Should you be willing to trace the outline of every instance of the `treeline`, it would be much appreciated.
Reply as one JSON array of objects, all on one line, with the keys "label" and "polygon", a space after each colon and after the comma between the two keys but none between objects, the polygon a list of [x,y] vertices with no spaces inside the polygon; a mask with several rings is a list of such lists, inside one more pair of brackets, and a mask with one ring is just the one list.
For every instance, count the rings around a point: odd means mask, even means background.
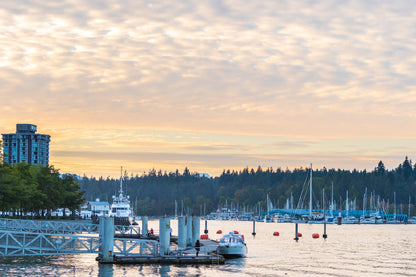
[{"label": "treeline", "polygon": [[83,194],[80,190],[80,184],[75,181],[72,175],[65,175],[61,176],[58,171],[53,166],[45,167],[38,165],[31,165],[24,163],[19,163],[15,165],[5,163],[0,165],[0,211],[5,212],[12,213],[12,215],[24,215],[29,214],[33,216],[38,215],[44,216],[49,215],[51,211],[60,208],[67,208],[74,213],[84,203]]},{"label": "treeline", "polygon": [[[296,208],[303,186],[308,180],[309,168],[300,168],[292,170],[279,168],[275,170],[271,168],[264,169],[260,167],[253,169],[245,168],[240,171],[224,170],[220,177],[208,178],[196,173],[192,173],[186,168],[181,174],[178,170],[169,173],[153,170],[146,174],[133,176],[125,172],[123,179],[123,186],[130,198],[137,215],[173,215],[176,207],[178,214],[184,213],[201,215],[208,213],[216,209],[218,205],[231,204],[240,208],[253,209],[266,209],[266,194],[272,200],[274,207],[283,208],[288,199],[294,199]],[[389,202],[392,206],[396,194],[396,204],[405,204],[408,208],[409,197],[414,204],[416,196],[416,166],[406,157],[403,163],[393,170],[387,170],[381,160],[372,172],[353,170],[353,171],[337,169],[313,169],[313,189],[314,207],[321,208],[322,192],[325,191],[325,199],[329,200],[331,196],[333,183],[334,197],[338,208],[345,203],[347,189],[349,193],[349,199],[355,199],[357,209],[361,209],[363,204],[363,196],[367,189],[367,196],[373,195],[373,202],[378,201]],[[120,180],[109,178],[89,178],[85,176],[80,179],[81,189],[85,191],[85,199],[90,200],[100,199],[111,203],[113,195],[117,192]]]}]

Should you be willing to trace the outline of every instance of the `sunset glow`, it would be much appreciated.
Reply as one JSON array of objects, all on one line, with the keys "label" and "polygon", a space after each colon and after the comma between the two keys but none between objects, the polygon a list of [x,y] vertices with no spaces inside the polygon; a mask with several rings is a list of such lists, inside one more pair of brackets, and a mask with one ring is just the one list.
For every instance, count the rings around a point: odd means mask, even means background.
[{"label": "sunset glow", "polygon": [[415,157],[416,134],[415,128],[416,84],[414,76],[416,65],[416,6],[410,1],[379,2],[369,1],[266,1],[250,3],[246,1],[132,1],[91,1],[64,0],[57,3],[45,1],[9,1],[0,7],[0,133],[15,132],[16,123],[37,124],[39,133],[51,135],[50,163],[62,172],[91,176],[118,177],[121,164],[130,173],[139,175],[153,168],[168,172],[187,167],[192,171],[218,176],[224,169],[239,170],[245,167],[283,168],[306,167],[312,162],[315,168],[373,169],[381,159],[388,168],[396,168],[408,155],[410,160]]}]

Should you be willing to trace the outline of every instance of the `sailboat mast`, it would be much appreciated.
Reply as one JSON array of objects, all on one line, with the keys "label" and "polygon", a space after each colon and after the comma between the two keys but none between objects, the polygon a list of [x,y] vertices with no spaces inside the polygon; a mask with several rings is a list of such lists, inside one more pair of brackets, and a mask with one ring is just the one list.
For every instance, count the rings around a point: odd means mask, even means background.
[{"label": "sailboat mast", "polygon": [[120,193],[122,193],[123,192],[122,187],[123,183],[122,185],[122,178],[123,180],[122,175],[122,170],[123,172],[122,167],[121,165],[121,169],[120,184]]},{"label": "sailboat mast", "polygon": [[349,202],[348,198],[349,200],[348,195],[348,189],[346,192],[346,215],[348,220],[349,214],[349,205],[348,200]]},{"label": "sailboat mast", "polygon": [[312,215],[312,164],[311,162],[310,177],[310,194],[309,209],[309,216],[311,219]]},{"label": "sailboat mast", "polygon": [[332,185],[331,200],[331,216],[333,216],[334,205],[333,194],[333,183],[332,181]]}]

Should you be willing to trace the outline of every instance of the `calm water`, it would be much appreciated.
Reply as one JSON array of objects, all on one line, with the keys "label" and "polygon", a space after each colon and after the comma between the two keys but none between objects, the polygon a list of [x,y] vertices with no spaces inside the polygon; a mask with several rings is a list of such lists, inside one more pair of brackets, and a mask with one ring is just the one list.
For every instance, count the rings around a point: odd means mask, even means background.
[{"label": "calm water", "polygon": [[[245,235],[249,257],[227,261],[225,265],[207,266],[111,265],[101,266],[95,260],[96,254],[70,255],[63,256],[28,258],[0,258],[0,276],[216,276],[368,276],[416,276],[416,225],[327,225],[328,239],[312,239],[312,233],[319,233],[322,238],[323,230],[323,225],[299,224],[299,232],[304,235],[296,244],[294,240],[295,224],[287,223],[256,223],[256,238],[252,237],[252,222],[218,221],[208,221],[209,238],[219,239],[222,235],[217,235],[216,231],[220,229],[224,232],[236,230]],[[158,221],[149,221],[149,228],[158,229]],[[176,236],[177,222],[172,219],[171,224]],[[201,221],[201,234],[205,228],[204,221]],[[277,237],[272,236],[275,231],[281,234]]]}]

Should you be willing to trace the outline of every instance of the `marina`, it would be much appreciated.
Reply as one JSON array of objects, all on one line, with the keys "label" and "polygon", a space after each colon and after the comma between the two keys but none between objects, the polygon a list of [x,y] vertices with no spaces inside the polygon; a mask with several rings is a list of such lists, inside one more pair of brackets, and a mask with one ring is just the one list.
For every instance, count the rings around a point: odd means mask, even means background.
[{"label": "marina", "polygon": [[[208,221],[208,234],[210,239],[218,241],[224,234],[215,234],[218,229],[226,233],[233,230],[238,230],[240,234],[244,234],[248,252],[245,258],[227,260],[223,265],[187,265],[139,264],[100,264],[95,261],[97,254],[85,254],[58,256],[30,257],[7,257],[0,258],[0,275],[13,276],[134,276],[142,275],[151,276],[306,276],[413,276],[416,271],[416,254],[412,249],[416,240],[416,225],[369,224],[365,225],[327,225],[327,239],[320,238],[315,240],[311,235],[315,233],[323,234],[323,225],[315,224],[298,224],[299,232],[303,234],[297,243],[293,238],[295,234],[295,225],[291,223],[272,223],[256,222],[256,237],[252,236],[252,222],[242,221]],[[155,233],[159,233],[159,220],[148,220],[149,227],[154,229]],[[177,236],[178,228],[176,220],[170,220],[174,235]],[[272,236],[275,231],[280,232],[280,236]],[[205,223],[201,220],[201,231]]]}]

